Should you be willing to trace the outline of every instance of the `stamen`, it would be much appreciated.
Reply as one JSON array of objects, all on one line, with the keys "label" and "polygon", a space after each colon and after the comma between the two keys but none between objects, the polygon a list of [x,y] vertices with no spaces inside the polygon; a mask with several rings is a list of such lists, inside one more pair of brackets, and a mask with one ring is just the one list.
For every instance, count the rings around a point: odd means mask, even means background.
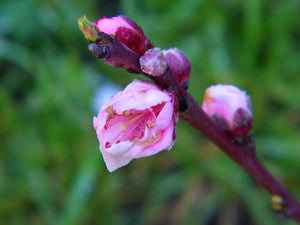
[{"label": "stamen", "polygon": [[154,123],[152,121],[148,120],[146,123],[147,127],[151,129],[152,128],[154,127]]},{"label": "stamen", "polygon": [[127,116],[131,114],[129,110],[125,110],[124,112],[123,110],[123,115]]},{"label": "stamen", "polygon": [[135,114],[138,116],[136,116],[132,119],[128,121],[124,124],[120,126],[120,130],[122,131],[126,129],[126,125],[127,126],[132,123],[136,120],[140,118],[145,115],[144,113]]},{"label": "stamen", "polygon": [[108,114],[107,121],[108,121],[114,117],[116,116],[116,115],[113,109],[113,106],[111,106],[107,107],[108,108],[104,111]]},{"label": "stamen", "polygon": [[154,108],[150,108],[149,111],[154,118],[156,119],[157,117],[153,109]]},{"label": "stamen", "polygon": [[150,138],[149,138],[146,140],[137,144],[140,146],[141,146],[145,147],[150,145],[154,143],[161,137],[162,133],[163,132],[160,132],[156,133],[156,135]]},{"label": "stamen", "polygon": [[115,114],[113,110],[113,106],[108,106],[106,110],[104,111],[110,116],[114,116]]}]

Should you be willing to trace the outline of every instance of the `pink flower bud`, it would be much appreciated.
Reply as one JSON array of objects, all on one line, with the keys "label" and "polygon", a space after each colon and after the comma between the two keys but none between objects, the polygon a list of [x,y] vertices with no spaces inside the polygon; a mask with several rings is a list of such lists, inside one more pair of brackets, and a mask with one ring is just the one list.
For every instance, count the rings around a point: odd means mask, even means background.
[{"label": "pink flower bud", "polygon": [[163,74],[167,67],[167,63],[160,49],[158,48],[152,48],[145,52],[145,54],[141,57],[140,58],[140,66],[142,71],[147,74],[153,76],[159,76]]},{"label": "pink flower bud", "polygon": [[188,87],[189,78],[191,67],[190,63],[187,57],[177,48],[171,48],[173,49],[164,50],[163,53],[167,62],[168,66],[169,66],[177,82],[185,89],[189,88]]},{"label": "pink flower bud", "polygon": [[143,55],[145,51],[149,48],[151,44],[150,42],[144,34],[143,30],[133,21],[126,17],[122,15],[121,15],[110,18],[104,17],[103,18],[96,21],[95,22],[96,25],[101,32],[111,35],[116,35],[121,42],[127,47],[139,55]]},{"label": "pink flower bud", "polygon": [[96,118],[95,116],[93,122],[100,145],[100,150],[102,154],[108,170],[111,172],[129,163],[132,159],[149,156],[153,155],[165,149],[170,149],[173,144],[175,136],[175,114],[174,110],[175,104],[175,98],[172,92],[166,91],[161,89],[152,83],[147,81],[139,80],[135,80],[122,91],[113,96],[101,109]]},{"label": "pink flower bud", "polygon": [[251,129],[252,113],[251,105],[249,97],[246,93],[235,86],[231,85],[224,85],[220,84],[218,85],[212,86],[206,89],[204,97],[203,106],[202,104],[203,109],[209,116],[213,118],[222,129],[229,132],[233,136],[238,136],[242,137],[248,134]]}]

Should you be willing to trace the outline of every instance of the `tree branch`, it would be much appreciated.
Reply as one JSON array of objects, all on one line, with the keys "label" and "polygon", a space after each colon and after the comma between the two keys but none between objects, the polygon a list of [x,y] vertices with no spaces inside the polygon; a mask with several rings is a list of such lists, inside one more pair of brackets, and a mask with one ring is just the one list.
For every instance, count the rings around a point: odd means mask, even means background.
[{"label": "tree branch", "polygon": [[300,224],[300,204],[294,196],[288,191],[286,187],[277,180],[260,162],[255,153],[255,146],[241,146],[235,143],[233,139],[217,126],[206,114],[195,100],[188,94],[186,94],[186,101],[188,106],[188,110],[180,114],[180,118],[192,126],[215,144],[239,165],[259,184],[263,187],[273,196],[277,196],[277,199],[280,199],[278,210],[280,214],[293,219]]},{"label": "tree branch", "polygon": [[140,56],[121,44],[116,35],[114,38],[101,32],[96,42],[97,43],[91,43],[89,49],[96,57],[116,67],[122,67],[132,72],[141,73],[150,79],[163,89],[168,89],[174,92],[180,102],[179,106],[180,118],[189,124],[201,133],[216,145],[246,171],[254,180],[268,191],[271,195],[273,208],[277,210],[282,215],[293,219],[300,224],[300,204],[294,196],[288,191],[286,187],[277,180],[261,163],[257,157],[255,151],[255,146],[254,141],[247,142],[247,144],[240,144],[232,137],[221,129],[202,109],[190,94],[176,82],[169,66],[161,76],[155,77],[149,75],[142,72],[140,68],[140,64],[139,60]]}]

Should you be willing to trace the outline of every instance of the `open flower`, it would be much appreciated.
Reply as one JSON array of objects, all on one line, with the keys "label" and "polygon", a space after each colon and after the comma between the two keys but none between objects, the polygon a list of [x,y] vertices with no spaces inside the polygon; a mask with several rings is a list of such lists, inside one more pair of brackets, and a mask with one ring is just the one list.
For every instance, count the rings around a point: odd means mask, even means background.
[{"label": "open flower", "polygon": [[111,17],[111,18],[104,17],[94,22],[98,28],[101,32],[111,35],[116,35],[121,42],[127,47],[139,55],[143,55],[146,50],[151,46],[150,42],[144,34],[143,30],[133,21],[126,17],[122,15],[118,15],[120,16]]},{"label": "open flower", "polygon": [[153,155],[165,149],[170,149],[173,144],[175,136],[175,114],[174,110],[175,106],[175,99],[172,93],[161,89],[152,83],[141,80],[135,80],[122,91],[113,96],[101,109],[97,117],[94,117],[94,125],[100,145],[100,150],[102,154],[108,170],[111,172],[127,164],[133,159]]},{"label": "open flower", "polygon": [[216,121],[219,126],[224,130],[229,132],[233,136],[239,136],[241,137],[247,135],[251,129],[252,115],[251,103],[249,97],[246,93],[235,86],[231,85],[226,85],[221,84],[209,87],[205,92],[204,99],[202,107],[205,112]]}]

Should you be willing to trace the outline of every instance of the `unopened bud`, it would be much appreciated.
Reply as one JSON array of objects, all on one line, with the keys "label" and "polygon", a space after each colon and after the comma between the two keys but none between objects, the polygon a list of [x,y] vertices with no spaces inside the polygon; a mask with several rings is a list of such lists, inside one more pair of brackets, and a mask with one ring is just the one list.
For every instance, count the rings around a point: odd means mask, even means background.
[{"label": "unopened bud", "polygon": [[187,57],[177,48],[171,48],[173,49],[164,50],[163,53],[167,63],[171,70],[177,82],[185,89],[187,89],[189,84],[189,78],[191,67],[190,63]]},{"label": "unopened bud", "polygon": [[120,16],[111,17],[111,18],[104,17],[96,21],[95,22],[95,26],[96,25],[99,31],[113,36],[117,36],[121,43],[134,52],[139,55],[143,55],[147,49],[149,49],[152,45],[151,43],[144,34],[144,33],[140,26],[139,26],[133,21],[126,17],[122,15],[118,15]]},{"label": "unopened bud", "polygon": [[235,86],[231,85],[224,85],[221,84],[209,87],[205,92],[203,104],[202,106],[204,111],[224,130],[228,132],[235,137],[244,137],[248,135],[251,130],[251,126],[252,118],[253,117],[252,112],[251,105],[249,97],[246,93]]},{"label": "unopened bud", "polygon": [[161,50],[158,48],[152,48],[145,52],[145,53],[140,59],[140,66],[142,71],[147,74],[153,76],[159,76],[163,74],[167,67],[167,63],[163,55]]}]

